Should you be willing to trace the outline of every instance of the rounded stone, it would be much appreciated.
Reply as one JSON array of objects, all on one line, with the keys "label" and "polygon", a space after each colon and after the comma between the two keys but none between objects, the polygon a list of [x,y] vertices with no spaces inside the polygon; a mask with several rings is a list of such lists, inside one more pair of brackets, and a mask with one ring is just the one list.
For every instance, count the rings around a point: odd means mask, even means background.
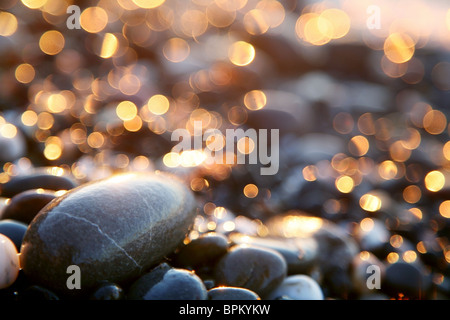
[{"label": "rounded stone", "polygon": [[427,298],[430,285],[429,281],[418,267],[412,264],[402,262],[398,262],[390,265],[386,268],[384,280],[381,285],[382,290],[394,298],[423,299]]},{"label": "rounded stone", "polygon": [[28,224],[30,223],[41,209],[56,197],[55,191],[51,190],[35,189],[31,189],[33,190],[28,190],[15,195],[5,207],[1,217],[3,219],[13,219]]},{"label": "rounded stone", "polygon": [[312,238],[292,238],[292,239],[277,237],[259,237],[246,235],[237,233],[232,233],[229,238],[233,244],[249,244],[260,247],[272,249],[280,253],[283,257],[287,264],[288,272],[286,273],[291,274],[306,273],[310,272],[317,263],[318,253],[318,245],[316,240]]},{"label": "rounded stone", "polygon": [[5,219],[7,220],[1,220],[0,223],[0,234],[2,234],[6,236],[11,240],[12,240],[15,245],[18,252],[20,251],[21,246],[23,238],[26,232],[28,226],[25,224],[21,222],[9,219]]},{"label": "rounded stone", "polygon": [[0,289],[6,288],[13,284],[17,278],[19,274],[19,259],[17,250],[14,244],[6,235],[0,234]]},{"label": "rounded stone", "polygon": [[277,299],[281,297],[287,297],[293,300],[323,300],[324,296],[321,288],[315,280],[309,276],[305,275],[293,275],[285,278],[283,282],[274,290],[269,294],[267,298],[273,300]]},{"label": "rounded stone", "polygon": [[19,176],[14,177],[9,181],[0,186],[1,193],[2,197],[7,197],[11,198],[20,193],[28,190],[35,189],[45,189],[58,191],[59,190],[70,190],[76,187],[78,185],[74,180],[67,176],[61,175],[53,175],[53,174],[37,172],[29,175]]},{"label": "rounded stone", "polygon": [[193,240],[185,246],[180,249],[175,258],[175,263],[182,266],[195,268],[207,265],[213,265],[222,256],[227,253],[228,245],[228,239],[223,235],[218,233],[212,232],[201,235],[199,238]]},{"label": "rounded stone", "polygon": [[[185,237],[196,215],[196,202],[191,192],[182,182],[167,174],[126,173],[86,184],[74,189],[55,199],[45,206],[29,226],[24,238],[21,250],[21,266],[27,276],[38,284],[60,293],[72,295],[91,291],[103,281],[107,280],[121,285],[133,281],[150,267],[157,264],[166,256],[172,253]],[[68,290],[66,283],[68,277],[67,268],[73,264],[80,268],[81,290]]]},{"label": "rounded stone", "polygon": [[19,296],[19,300],[22,301],[43,301],[56,300],[60,300],[58,296],[53,292],[52,291],[45,288],[37,285],[33,285],[24,290]]},{"label": "rounded stone", "polygon": [[148,273],[144,275],[134,282],[130,288],[127,297],[128,300],[207,300],[207,291],[201,279],[193,272],[183,269],[173,268],[165,263],[163,263]]},{"label": "rounded stone", "polygon": [[232,247],[229,251],[218,263],[215,269],[215,276],[217,284],[222,285],[246,288],[253,291],[263,298],[281,283],[286,276],[287,270],[287,265],[282,255],[276,251],[271,249],[245,245],[237,245]]},{"label": "rounded stone", "polygon": [[104,282],[95,289],[90,296],[90,300],[122,300],[124,297],[124,290],[118,285],[114,283],[108,282]]},{"label": "rounded stone", "polygon": [[208,291],[208,299],[211,300],[260,300],[260,297],[254,292],[248,289],[235,287],[216,287],[218,288],[213,288]]}]

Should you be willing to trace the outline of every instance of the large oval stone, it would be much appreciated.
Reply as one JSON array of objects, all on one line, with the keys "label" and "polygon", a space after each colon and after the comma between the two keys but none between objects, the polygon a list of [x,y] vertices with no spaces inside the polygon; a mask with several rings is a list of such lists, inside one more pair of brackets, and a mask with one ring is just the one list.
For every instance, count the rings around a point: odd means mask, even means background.
[{"label": "large oval stone", "polygon": [[[127,283],[135,279],[176,249],[184,238],[196,215],[196,207],[193,195],[180,181],[166,174],[129,173],[115,176],[107,179],[86,184],[72,190],[45,206],[31,223],[25,235],[21,250],[21,266],[25,274],[35,282],[62,294],[71,293],[75,294],[90,290],[101,282]],[[67,283],[77,284],[75,278],[69,279],[74,271],[67,272],[70,265],[75,265],[80,268],[81,282],[81,289],[69,289]]]}]

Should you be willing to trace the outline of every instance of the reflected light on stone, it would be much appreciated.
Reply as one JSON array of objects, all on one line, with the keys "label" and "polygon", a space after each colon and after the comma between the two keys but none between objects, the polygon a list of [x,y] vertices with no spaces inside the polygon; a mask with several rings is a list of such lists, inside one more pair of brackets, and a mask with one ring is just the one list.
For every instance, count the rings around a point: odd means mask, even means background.
[{"label": "reflected light on stone", "polygon": [[244,187],[243,191],[244,195],[248,198],[254,198],[258,195],[259,191],[258,187],[256,185],[252,184],[248,184]]},{"label": "reflected light on stone", "polygon": [[397,33],[393,33],[385,40],[384,45],[384,52],[387,58],[391,61],[395,63],[403,63],[409,61],[413,57],[415,50],[415,45],[413,40],[407,34]]},{"label": "reflected light on stone", "polygon": [[106,33],[103,39],[100,55],[100,57],[104,58],[105,59],[112,57],[117,50],[118,46],[118,40],[116,36],[114,34],[110,33]]},{"label": "reflected light on stone", "polygon": [[450,218],[450,200],[446,200],[442,202],[439,207],[439,212],[442,217],[446,218]]},{"label": "reflected light on stone", "polygon": [[21,64],[16,68],[15,73],[16,80],[21,83],[27,84],[28,83],[32,82],[35,77],[35,70],[33,66],[27,63],[23,63],[25,64]]},{"label": "reflected light on stone", "polygon": [[283,233],[285,237],[309,237],[317,232],[321,228],[323,224],[323,219],[316,217],[298,216],[290,215],[285,217],[284,217],[282,221]]},{"label": "reflected light on stone", "polygon": [[39,46],[42,52],[43,52],[48,55],[55,55],[62,51],[65,45],[65,40],[63,35],[58,31],[54,30],[50,30],[50,31],[45,32],[41,37],[39,41]]},{"label": "reflected light on stone", "polygon": [[229,60],[235,65],[238,66],[245,66],[249,64],[254,60],[255,56],[255,50],[253,46],[251,44],[244,41],[237,41],[230,46],[228,53]]},{"label": "reflected light on stone", "polygon": [[397,166],[393,161],[387,160],[379,164],[378,168],[378,172],[381,178],[385,180],[390,180],[395,178],[397,174],[398,170]]},{"label": "reflected light on stone", "polygon": [[170,62],[178,63],[183,61],[188,57],[190,53],[190,49],[189,45],[184,39],[178,38],[172,38],[168,40],[167,41],[163,47],[163,54],[167,60],[172,61]]},{"label": "reflected light on stone", "polygon": [[267,100],[266,96],[263,91],[259,90],[253,90],[245,94],[244,99],[244,105],[250,110],[259,110],[265,107]]},{"label": "reflected light on stone", "polygon": [[436,192],[440,190],[444,187],[446,181],[445,177],[443,173],[437,170],[428,173],[425,177],[425,186],[429,191]]},{"label": "reflected light on stone", "polygon": [[84,10],[81,14],[80,19],[80,24],[82,28],[86,31],[90,33],[97,33],[101,31],[105,28],[108,23],[108,14],[103,8],[99,7],[89,7]]},{"label": "reflected light on stone", "polygon": [[419,187],[415,185],[409,185],[411,186],[407,186],[403,191],[403,197],[406,202],[411,203],[411,204],[416,203],[421,199],[422,193]]},{"label": "reflected light on stone", "polygon": [[351,177],[347,176],[340,176],[342,177],[338,177],[335,182],[335,185],[338,190],[343,193],[349,193],[353,190],[354,186],[354,181]]},{"label": "reflected light on stone", "polygon": [[381,207],[382,206],[382,202],[380,198],[374,195],[370,194],[366,194],[361,197],[359,202],[362,209],[366,210],[364,211],[374,212],[378,211]]}]

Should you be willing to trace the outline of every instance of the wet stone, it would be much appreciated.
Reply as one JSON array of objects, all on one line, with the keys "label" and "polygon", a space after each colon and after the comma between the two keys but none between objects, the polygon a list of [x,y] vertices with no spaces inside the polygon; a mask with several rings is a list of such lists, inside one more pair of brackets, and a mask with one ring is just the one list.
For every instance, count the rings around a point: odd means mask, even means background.
[{"label": "wet stone", "polygon": [[410,299],[424,299],[428,298],[430,284],[429,280],[417,266],[402,262],[398,262],[388,266],[386,269],[386,274],[383,282],[381,286],[382,290],[394,298],[404,297]]},{"label": "wet stone", "polygon": [[287,266],[283,256],[274,250],[260,247],[243,245],[237,245],[232,247],[229,251],[218,263],[215,269],[215,277],[218,285],[222,285],[246,288],[253,291],[263,298],[282,282],[286,275],[287,271]]},{"label": "wet stone", "polygon": [[270,236],[282,237],[290,239],[301,238],[314,238],[318,245],[318,253],[317,262],[318,270],[323,278],[323,283],[326,284],[326,296],[333,295],[337,296],[341,298],[346,298],[352,287],[352,282],[350,278],[350,269],[351,263],[355,255],[359,253],[358,245],[355,241],[344,228],[328,220],[317,217],[307,215],[297,212],[292,212],[269,219],[266,223]]},{"label": "wet stone", "polygon": [[198,238],[193,240],[185,246],[182,247],[176,255],[174,263],[178,265],[195,269],[208,265],[213,265],[222,256],[227,253],[228,245],[228,240],[224,235],[217,233],[208,233],[202,235]]},{"label": "wet stone", "polygon": [[[166,256],[174,251],[185,237],[196,215],[196,203],[190,191],[178,179],[166,174],[127,173],[84,185],[70,191],[53,201],[42,210],[29,226],[24,238],[21,250],[21,265],[26,275],[38,284],[62,294],[81,294],[91,290],[105,280],[120,284],[133,281],[149,268],[159,263]],[[81,275],[81,290],[68,290],[66,285],[67,277],[67,268],[72,265],[79,266]]]},{"label": "wet stone", "polygon": [[0,289],[6,288],[12,285],[16,280],[19,274],[19,259],[17,250],[13,242],[9,238],[2,234],[0,234]]},{"label": "wet stone", "polygon": [[2,234],[6,236],[11,240],[12,240],[15,245],[18,252],[19,252],[21,247],[22,241],[28,226],[25,224],[21,222],[9,219],[5,220],[0,220],[0,234]]},{"label": "wet stone", "polygon": [[69,190],[75,188],[77,185],[77,183],[67,176],[61,176],[44,173],[37,173],[33,174],[24,176],[18,176],[13,178],[9,181],[2,185],[0,185],[1,195],[3,197],[8,197],[10,198],[22,192],[33,189],[39,189],[39,188],[51,190]]},{"label": "wet stone", "polygon": [[383,222],[378,219],[372,219],[373,223],[373,227],[364,229],[360,226],[357,227],[355,231],[355,238],[358,242],[362,250],[373,251],[378,251],[384,248],[389,242],[390,234]]},{"label": "wet stone", "polygon": [[281,254],[287,263],[287,274],[307,273],[311,271],[318,261],[318,245],[314,238],[296,238],[292,239],[280,238],[258,237],[249,236],[235,233],[229,236],[231,242],[235,244],[249,244],[274,250]]},{"label": "wet stone", "polygon": [[37,285],[34,285],[29,287],[19,294],[19,301],[41,301],[56,300],[60,300],[59,298],[55,293],[48,289]]},{"label": "wet stone", "polygon": [[32,221],[39,211],[52,200],[57,197],[54,190],[33,189],[22,192],[16,195],[12,198],[7,206],[5,206],[1,219],[13,219],[28,224]]},{"label": "wet stone", "polygon": [[283,281],[276,289],[271,292],[267,298],[273,300],[278,299],[281,297],[287,297],[293,300],[323,300],[324,296],[321,288],[317,282],[314,279],[307,275],[294,275],[286,277]]},{"label": "wet stone", "polygon": [[213,288],[208,291],[208,299],[211,300],[260,300],[260,297],[254,292],[250,290],[244,288],[232,287],[219,287],[217,288]]},{"label": "wet stone", "polygon": [[141,277],[133,283],[128,292],[127,297],[128,300],[207,300],[207,291],[201,279],[193,272],[184,269],[172,268],[168,264],[164,263],[157,267]]},{"label": "wet stone", "polygon": [[95,289],[90,296],[90,300],[120,300],[124,299],[124,290],[118,285],[114,283],[108,282],[104,282]]}]

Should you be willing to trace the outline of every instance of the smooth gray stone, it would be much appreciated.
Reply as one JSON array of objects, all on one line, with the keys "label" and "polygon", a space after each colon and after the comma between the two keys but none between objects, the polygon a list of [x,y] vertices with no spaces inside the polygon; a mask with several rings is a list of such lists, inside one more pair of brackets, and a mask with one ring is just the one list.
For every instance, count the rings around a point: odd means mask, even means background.
[{"label": "smooth gray stone", "polygon": [[291,239],[306,239],[310,238],[315,239],[318,245],[318,262],[320,269],[326,272],[332,269],[337,268],[347,270],[351,263],[355,255],[359,253],[358,243],[351,237],[349,233],[338,225],[326,219],[306,215],[300,212],[292,212],[269,219],[266,223],[269,231],[269,236],[276,237],[281,237]]},{"label": "smooth gray stone", "polygon": [[163,263],[148,273],[136,280],[130,288],[127,298],[129,300],[207,300],[207,291],[201,279],[193,272],[184,269],[172,268],[165,263]]},{"label": "smooth gray stone", "polygon": [[29,224],[44,206],[57,197],[54,190],[31,189],[20,193],[11,198],[10,202],[6,205],[0,218],[1,219],[11,219],[23,222],[24,223]]},{"label": "smooth gray stone", "polygon": [[263,298],[281,283],[286,276],[287,270],[287,266],[283,257],[275,250],[248,245],[237,245],[232,247],[229,251],[218,263],[215,269],[215,276],[217,284],[236,287],[242,287],[253,291]]},{"label": "smooth gray stone", "polygon": [[317,241],[313,238],[294,238],[290,239],[277,237],[255,237],[236,233],[229,236],[230,240],[231,241],[236,244],[249,244],[274,250],[280,253],[286,261],[288,270],[287,274],[309,273],[318,261],[318,246]]},{"label": "smooth gray stone", "polygon": [[218,288],[213,288],[208,291],[208,299],[211,300],[260,300],[260,297],[254,292],[250,290],[244,288],[232,287],[216,287]]},{"label": "smooth gray stone", "polygon": [[[120,284],[134,280],[150,267],[158,263],[181,243],[193,222],[196,215],[196,204],[192,193],[181,182],[166,174],[127,173],[80,186],[57,198],[44,207],[30,225],[25,235],[21,250],[21,265],[26,276],[41,285],[65,294],[78,294],[91,289],[103,281],[108,281]],[[77,265],[81,272],[81,289],[68,290],[66,282],[72,273],[67,273],[67,268],[71,265]]]},{"label": "smooth gray stone", "polygon": [[39,172],[40,170],[35,173],[28,175],[18,176],[14,177],[9,181],[2,185],[1,186],[1,193],[2,197],[9,197],[11,198],[25,191],[33,189],[44,189],[57,191],[60,190],[69,190],[77,187],[77,183],[72,178],[68,176],[64,176],[54,175],[49,173],[43,172]]},{"label": "smooth gray stone", "polygon": [[324,296],[321,288],[315,280],[309,276],[305,275],[293,275],[284,279],[284,281],[274,290],[270,293],[267,299],[273,300],[277,299],[281,297],[287,297],[294,300],[324,300]]},{"label": "smooth gray stone", "polygon": [[4,162],[13,161],[21,157],[25,154],[26,150],[26,144],[23,134],[18,130],[16,136],[12,138],[8,138],[4,137],[0,134],[0,162]]}]

